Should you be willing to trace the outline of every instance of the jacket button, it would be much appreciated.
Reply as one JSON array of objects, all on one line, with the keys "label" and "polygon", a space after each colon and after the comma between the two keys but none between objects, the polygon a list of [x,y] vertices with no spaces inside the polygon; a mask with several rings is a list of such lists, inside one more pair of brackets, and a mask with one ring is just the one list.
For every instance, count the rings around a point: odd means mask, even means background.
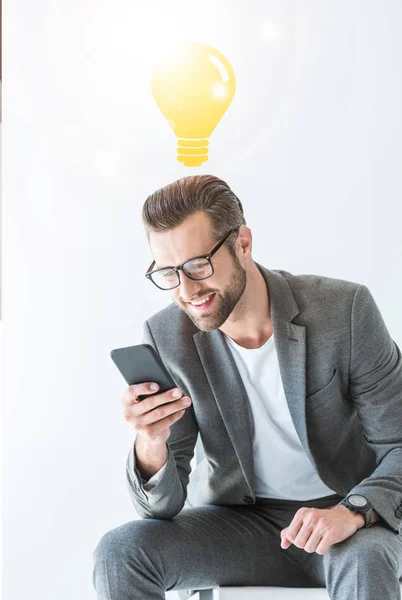
[{"label": "jacket button", "polygon": [[402,516],[402,510],[400,510],[399,508],[395,510],[395,515],[397,518],[401,518]]},{"label": "jacket button", "polygon": [[244,495],[243,500],[246,504],[252,504],[254,503],[253,499],[249,496],[245,496]]}]

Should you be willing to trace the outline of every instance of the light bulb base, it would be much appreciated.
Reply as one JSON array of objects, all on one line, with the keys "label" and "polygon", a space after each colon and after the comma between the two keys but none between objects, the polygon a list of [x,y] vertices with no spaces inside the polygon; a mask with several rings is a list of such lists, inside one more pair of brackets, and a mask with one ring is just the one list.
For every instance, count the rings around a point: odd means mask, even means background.
[{"label": "light bulb base", "polygon": [[179,139],[177,147],[177,160],[187,166],[200,166],[208,160],[208,149],[209,141],[206,139]]}]

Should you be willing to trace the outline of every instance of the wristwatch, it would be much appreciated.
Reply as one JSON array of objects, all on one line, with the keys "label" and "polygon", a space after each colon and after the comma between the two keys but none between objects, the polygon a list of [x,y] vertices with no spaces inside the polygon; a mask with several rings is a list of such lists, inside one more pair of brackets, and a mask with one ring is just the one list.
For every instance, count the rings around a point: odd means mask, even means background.
[{"label": "wristwatch", "polygon": [[371,521],[373,508],[371,504],[365,496],[358,494],[350,494],[338,503],[345,506],[351,510],[358,513],[363,515],[365,519],[365,523],[364,527],[367,528],[372,525]]}]

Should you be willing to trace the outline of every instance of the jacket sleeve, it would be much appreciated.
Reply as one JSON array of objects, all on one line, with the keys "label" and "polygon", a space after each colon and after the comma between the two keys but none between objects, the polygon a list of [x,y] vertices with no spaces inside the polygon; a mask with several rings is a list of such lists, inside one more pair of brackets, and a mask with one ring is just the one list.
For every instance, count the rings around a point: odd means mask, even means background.
[{"label": "jacket sleeve", "polygon": [[149,490],[153,488],[156,484],[160,480],[163,473],[166,468],[166,462],[161,469],[150,478],[146,481],[143,480],[143,485],[145,490]]},{"label": "jacket sleeve", "polygon": [[360,284],[355,293],[351,317],[351,341],[349,393],[355,405],[363,428],[366,442],[375,451],[377,466],[370,476],[365,479],[348,492],[364,495],[371,503],[374,509],[386,524],[398,534],[401,527],[402,517],[402,362],[400,349],[390,336],[379,310],[368,288]]},{"label": "jacket sleeve", "polygon": [[[129,493],[133,504],[140,517],[147,518],[172,519],[182,510],[187,497],[187,487],[191,470],[190,463],[193,457],[198,434],[198,429],[192,405],[185,409],[184,415],[170,427],[171,434],[167,441],[168,458],[160,473],[157,483],[149,489],[145,488],[140,474],[136,466],[136,460],[133,443],[129,453],[126,464],[126,476]],[[144,332],[143,343],[148,343],[158,352],[156,344],[147,321],[144,325]]]}]

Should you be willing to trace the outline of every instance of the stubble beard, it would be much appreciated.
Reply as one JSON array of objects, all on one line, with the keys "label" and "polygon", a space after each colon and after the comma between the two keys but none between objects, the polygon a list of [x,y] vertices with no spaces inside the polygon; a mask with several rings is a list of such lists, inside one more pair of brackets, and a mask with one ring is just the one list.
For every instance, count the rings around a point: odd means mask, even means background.
[{"label": "stubble beard", "polygon": [[[247,276],[246,272],[238,260],[237,256],[233,256],[234,266],[234,270],[231,276],[229,283],[223,293],[215,291],[215,297],[211,309],[205,313],[195,314],[191,309],[187,310],[187,304],[179,300],[179,306],[188,316],[199,329],[203,331],[211,331],[220,328],[228,318],[237,304],[244,292],[246,286]],[[207,291],[204,295],[208,295]]]}]

